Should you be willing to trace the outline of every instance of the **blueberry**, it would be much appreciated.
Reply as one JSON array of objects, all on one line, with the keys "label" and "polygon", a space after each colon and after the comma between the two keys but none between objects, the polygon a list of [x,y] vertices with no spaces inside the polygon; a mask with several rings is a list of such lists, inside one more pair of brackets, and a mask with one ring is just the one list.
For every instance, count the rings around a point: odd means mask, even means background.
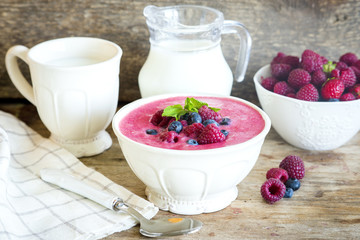
[{"label": "blueberry", "polygon": [[231,121],[231,119],[226,117],[222,119],[220,123],[220,125],[230,125]]},{"label": "blueberry", "polygon": [[180,121],[174,121],[172,122],[171,122],[168,128],[168,131],[174,131],[178,133],[180,133],[182,131],[183,127],[183,126]]},{"label": "blueberry", "polygon": [[294,178],[290,178],[286,181],[285,186],[288,188],[292,188],[294,192],[295,191],[298,190],[300,188],[300,184],[301,185],[299,180]]},{"label": "blueberry", "polygon": [[158,131],[157,133],[157,130],[153,129],[147,129],[146,132],[146,134],[151,135],[157,135]]},{"label": "blueberry", "polygon": [[190,145],[198,145],[198,142],[197,141],[193,139],[189,139],[188,141],[187,139],[187,143]]},{"label": "blueberry", "polygon": [[200,115],[196,112],[191,112],[189,116],[188,123],[188,125],[190,125],[194,123],[201,123],[202,121],[202,119]]},{"label": "blueberry", "polygon": [[340,100],[335,98],[331,98],[327,101],[332,102],[339,102]]},{"label": "blueberry", "polygon": [[293,195],[294,190],[291,188],[286,188],[286,189],[285,193],[284,198],[291,198]]},{"label": "blueberry", "polygon": [[226,138],[229,133],[227,130],[222,129],[221,131],[225,136]]},{"label": "blueberry", "polygon": [[205,126],[209,125],[210,124],[216,124],[218,127],[219,125],[215,120],[211,119],[208,119],[204,121],[203,124]]},{"label": "blueberry", "polygon": [[180,120],[184,120],[188,121],[190,113],[189,115],[189,113],[185,113],[185,114],[180,116]]}]

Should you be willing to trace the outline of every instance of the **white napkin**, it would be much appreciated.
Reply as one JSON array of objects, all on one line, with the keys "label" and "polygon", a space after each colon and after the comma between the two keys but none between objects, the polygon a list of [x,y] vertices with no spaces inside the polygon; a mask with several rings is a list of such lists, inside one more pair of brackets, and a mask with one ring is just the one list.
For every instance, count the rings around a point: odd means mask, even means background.
[{"label": "white napkin", "polygon": [[137,224],[136,220],[125,213],[116,213],[78,195],[42,181],[39,175],[40,170],[44,168],[56,168],[72,174],[86,183],[120,197],[129,205],[136,208],[147,218],[152,218],[159,210],[152,204],[111,181],[101,174],[87,167],[73,155],[50,140],[44,138],[13,116],[0,110],[0,239],[20,239],[24,240],[37,239],[51,240],[66,239],[98,239],[116,232],[128,229]]}]

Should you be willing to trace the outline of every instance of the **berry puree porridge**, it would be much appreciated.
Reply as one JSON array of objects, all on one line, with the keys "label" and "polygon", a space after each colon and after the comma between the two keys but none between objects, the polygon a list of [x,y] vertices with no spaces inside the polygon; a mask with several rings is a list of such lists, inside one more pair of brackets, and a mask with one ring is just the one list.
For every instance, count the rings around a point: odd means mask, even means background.
[{"label": "berry puree porridge", "polygon": [[132,111],[120,121],[119,126],[120,132],[129,138],[137,142],[156,147],[169,149],[184,150],[200,150],[218,148],[238,144],[246,141],[258,135],[265,128],[265,122],[261,115],[258,111],[244,103],[234,99],[217,97],[187,97],[179,96],[159,100],[146,104]]}]

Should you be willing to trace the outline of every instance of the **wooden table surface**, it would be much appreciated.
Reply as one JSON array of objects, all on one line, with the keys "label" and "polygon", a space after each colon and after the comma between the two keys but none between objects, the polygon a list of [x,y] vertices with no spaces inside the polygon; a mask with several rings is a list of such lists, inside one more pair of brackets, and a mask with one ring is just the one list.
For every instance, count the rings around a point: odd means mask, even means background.
[{"label": "wooden table surface", "polygon": [[[345,145],[335,150],[319,152],[302,150],[285,143],[275,131],[272,129],[266,138],[256,165],[250,173],[238,186],[239,193],[237,199],[229,206],[221,211],[192,216],[205,224],[199,232],[189,235],[172,237],[171,239],[306,239],[360,239],[360,132]],[[266,171],[273,167],[277,167],[282,159],[289,154],[300,156],[305,161],[306,174],[301,187],[291,199],[284,199],[272,205],[265,203],[260,194],[260,187],[265,180]],[[107,128],[113,138],[113,145],[109,150],[97,156],[79,159],[86,165],[100,172],[110,179],[145,199],[145,185],[134,175],[126,162],[112,130]],[[12,113],[44,137],[48,137],[49,133],[40,120],[34,106],[26,103],[0,103],[0,110]],[[135,226],[129,230],[108,236],[105,240],[146,238],[139,235],[139,227]],[[160,210],[156,217],[177,215]]]}]

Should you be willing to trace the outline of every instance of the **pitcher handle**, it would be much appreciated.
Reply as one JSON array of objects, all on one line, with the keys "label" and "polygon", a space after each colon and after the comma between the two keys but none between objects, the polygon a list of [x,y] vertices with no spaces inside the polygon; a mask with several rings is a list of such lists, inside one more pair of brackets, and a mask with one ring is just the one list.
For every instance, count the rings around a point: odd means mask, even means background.
[{"label": "pitcher handle", "polygon": [[25,63],[29,65],[27,58],[27,54],[29,50],[27,47],[21,45],[17,45],[12,47],[7,51],[5,59],[6,68],[8,73],[11,80],[15,86],[23,96],[33,104],[36,105],[35,103],[35,99],[33,89],[32,87],[27,80],[26,80],[21,71],[18,64],[17,59],[18,58],[22,59]]},{"label": "pitcher handle", "polygon": [[222,34],[235,34],[239,37],[240,41],[240,45],[238,54],[238,58],[236,67],[234,77],[237,82],[242,82],[244,79],[248,64],[250,56],[252,41],[251,37],[248,31],[243,24],[240,23],[236,21],[229,20],[225,20],[223,25]]}]

